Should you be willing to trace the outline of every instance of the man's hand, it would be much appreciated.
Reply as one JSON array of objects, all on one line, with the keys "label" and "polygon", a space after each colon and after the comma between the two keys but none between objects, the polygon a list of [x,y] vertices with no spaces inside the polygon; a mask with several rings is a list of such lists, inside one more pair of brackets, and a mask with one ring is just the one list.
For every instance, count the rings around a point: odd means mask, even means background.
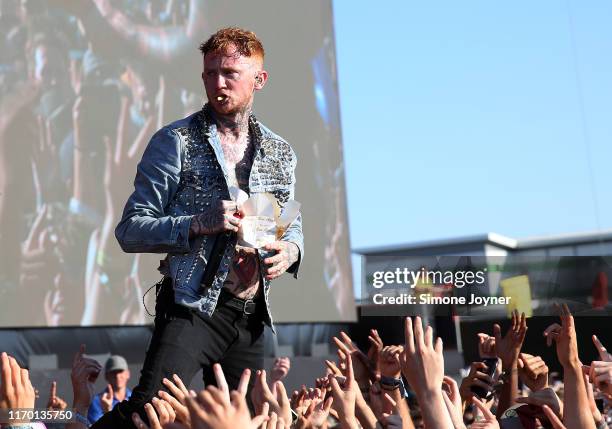
[{"label": "man's hand", "polygon": [[67,403],[61,398],[57,394],[57,384],[54,380],[51,385],[49,399],[47,405],[47,410],[57,410],[59,411],[67,409]]},{"label": "man's hand", "polygon": [[582,368],[578,353],[577,338],[573,317],[568,306],[564,303],[560,308],[556,303],[556,306],[560,311],[561,326],[555,323],[547,328],[544,332],[548,344],[555,340],[557,357],[562,365],[564,374],[564,400],[572,406],[565,407],[564,422],[569,428],[581,428],[586,429],[595,427],[593,416],[590,412],[587,394],[582,373]]},{"label": "man's hand", "polygon": [[463,421],[463,407],[458,385],[455,380],[448,376],[444,376],[443,387],[443,394],[445,403],[450,417],[453,423],[454,429],[467,429]]},{"label": "man's hand", "polygon": [[256,376],[253,388],[251,392],[251,398],[256,412],[260,413],[262,412],[264,403],[269,403],[270,409],[271,411],[277,413],[285,421],[292,421],[290,402],[287,396],[285,388],[282,382],[278,381],[273,385],[273,389],[270,390],[266,381],[266,374],[265,370],[258,370]]},{"label": "man's hand", "polygon": [[474,404],[480,411],[484,415],[484,420],[477,421],[470,426],[470,429],[500,429],[499,423],[493,414],[489,410],[484,402],[475,397],[472,398]]},{"label": "man's hand", "polygon": [[394,345],[390,346],[385,346],[382,350],[380,354],[380,360],[379,358],[381,376],[385,377],[389,377],[397,379],[401,376],[401,372],[400,355],[403,351],[403,347],[400,345]]},{"label": "man's hand", "polygon": [[330,413],[333,400],[333,396],[329,396],[325,401],[312,402],[299,416],[295,425],[295,429],[320,429],[327,428],[327,419]]},{"label": "man's hand", "polygon": [[[157,392],[159,397],[169,403],[174,410],[176,415],[176,420],[182,423],[188,427],[191,427],[191,423],[189,411],[187,408],[185,399],[189,394],[188,390],[178,375],[174,374],[173,376],[174,382],[166,378],[163,379],[162,382],[166,388],[171,392],[169,393],[161,390]],[[250,377],[250,370],[247,369],[248,373]]]},{"label": "man's hand", "polygon": [[351,354],[346,354],[347,370],[347,374],[346,378],[341,386],[336,377],[331,374],[328,376],[331,384],[334,406],[338,413],[340,421],[342,427],[347,427],[354,428],[358,427],[357,420],[355,414],[356,394],[355,390],[356,384],[354,377]]},{"label": "man's hand", "polygon": [[405,340],[404,351],[400,354],[401,372],[408,381],[411,387],[415,392],[419,403],[428,405],[421,408],[424,422],[426,427],[435,428],[443,428],[452,427],[452,420],[447,411],[441,387],[444,375],[444,364],[442,340],[438,337],[434,343],[432,327],[428,325],[424,332],[420,316],[416,317],[413,330],[412,319],[408,316],[405,320]]},{"label": "man's hand", "polygon": [[170,423],[174,422],[176,415],[174,410],[168,402],[154,397],[151,402],[144,405],[145,412],[149,421],[149,426],[145,424],[137,413],[132,413],[132,420],[137,429],[161,429]]},{"label": "man's hand", "polygon": [[264,263],[269,266],[266,272],[265,278],[269,280],[275,279],[281,275],[299,259],[299,248],[296,243],[285,241],[275,241],[264,246],[263,249],[269,251],[277,251],[276,255],[269,257],[264,260]]},{"label": "man's hand", "polygon": [[274,362],[273,367],[271,371],[271,384],[273,384],[277,381],[283,380],[287,375],[289,371],[291,366],[291,362],[289,357],[277,357]]},{"label": "man's hand", "polygon": [[612,356],[603,345],[599,340],[596,335],[592,335],[592,340],[595,346],[598,351],[600,358],[601,361],[612,362]]},{"label": "man's hand", "polygon": [[370,353],[376,359],[371,362],[367,355],[360,350],[353,342],[351,338],[342,330],[340,334],[341,339],[334,337],[332,337],[339,351],[342,351],[345,355],[350,354],[352,358],[352,362],[354,370],[354,377],[361,389],[365,389],[369,388],[370,382],[376,379],[376,369],[375,367],[378,361],[378,352]]},{"label": "man's hand", "polygon": [[519,376],[523,382],[531,391],[537,391],[546,388],[548,385],[548,374],[549,370],[546,364],[540,356],[535,356],[525,353],[521,353],[518,360]]},{"label": "man's hand", "polygon": [[526,318],[524,313],[519,317],[519,312],[515,309],[512,313],[512,321],[511,326],[504,337],[501,336],[501,327],[497,324],[494,325],[495,348],[497,355],[502,361],[502,368],[505,370],[510,370],[515,368],[518,358],[527,330]]},{"label": "man's hand", "polygon": [[71,374],[71,378],[73,389],[73,407],[82,414],[86,415],[88,409],[94,396],[94,384],[102,368],[98,362],[92,359],[83,356],[85,352],[85,346],[81,345],[79,352],[74,357]]},{"label": "man's hand", "polygon": [[494,379],[486,373],[488,366],[483,362],[473,362],[470,366],[470,372],[461,382],[459,390],[462,401],[467,404],[475,394],[472,390],[472,386],[480,387],[484,389],[488,392],[492,391],[494,386]]},{"label": "man's hand", "polygon": [[547,387],[547,388],[542,389],[535,392],[531,392],[528,397],[521,397],[516,399],[516,403],[528,404],[537,406],[541,407],[546,405],[552,409],[557,416],[562,419],[563,417],[563,404],[559,398],[555,393],[552,388]]},{"label": "man's hand", "polygon": [[233,232],[238,232],[241,224],[242,213],[237,203],[233,201],[223,200],[218,200],[213,206],[202,213],[192,217],[189,232],[189,237],[191,238],[203,235],[211,235],[226,231]]},{"label": "man's hand", "polygon": [[413,332],[413,326],[411,318],[406,318],[405,327],[405,342],[404,351],[400,354],[401,372],[408,381],[411,387],[418,393],[440,393],[444,374],[444,361],[442,351],[442,342],[439,337],[434,345],[432,328],[428,325],[424,333],[420,317],[416,317],[414,324],[414,335]]},{"label": "man's hand", "polygon": [[598,427],[603,419],[603,417],[597,406],[595,400],[593,386],[589,381],[587,374],[583,374],[583,376],[587,393],[587,396],[589,403],[590,410],[593,415],[596,424]]},{"label": "man's hand", "polygon": [[104,413],[111,411],[113,407],[114,393],[112,386],[109,383],[106,390],[101,397],[101,407]]},{"label": "man's hand", "polygon": [[21,369],[16,360],[3,352],[0,357],[1,363],[0,405],[0,409],[20,409],[18,408],[29,409],[34,408],[35,398],[35,392],[29,378],[29,372],[25,369]]},{"label": "man's hand", "polygon": [[[386,392],[384,395],[385,400],[388,404],[388,406],[392,411],[389,413],[383,413],[381,420],[376,424],[376,429],[401,429],[404,427],[399,404],[388,394]],[[407,427],[413,427],[411,424]]]},{"label": "man's hand", "polygon": [[495,345],[495,337],[490,336],[484,333],[477,333],[479,344],[478,345],[479,355],[481,359],[492,358],[497,358],[496,352]]},{"label": "man's hand", "polygon": [[612,395],[612,362],[597,361],[593,361],[590,366],[589,371],[589,381],[601,391],[609,396]]},{"label": "man's hand", "polygon": [[549,407],[545,405],[542,408],[544,413],[548,419],[554,429],[568,429],[563,424],[561,420],[556,416],[553,410]]},{"label": "man's hand", "polygon": [[562,325],[555,323],[546,328],[543,335],[546,337],[548,347],[555,341],[556,345],[557,357],[564,368],[570,366],[580,367],[580,362],[578,354],[578,350],[574,320],[566,304],[562,304],[560,317]]},{"label": "man's hand", "polygon": [[[236,428],[255,429],[260,427],[262,423],[268,419],[267,412],[267,405],[263,407],[263,412],[252,419],[244,396],[235,390],[230,393],[230,402],[226,401],[225,394],[214,386],[210,386],[205,390],[201,391],[196,398],[189,396],[185,398],[187,406],[190,412],[192,424],[191,428],[196,429],[232,429]],[[168,425],[167,428],[177,428],[178,426]]]}]

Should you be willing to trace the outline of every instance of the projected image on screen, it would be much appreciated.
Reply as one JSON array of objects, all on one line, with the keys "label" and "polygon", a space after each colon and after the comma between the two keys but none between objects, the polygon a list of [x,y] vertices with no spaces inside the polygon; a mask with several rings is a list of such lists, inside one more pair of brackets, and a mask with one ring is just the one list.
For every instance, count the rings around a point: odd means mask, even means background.
[{"label": "projected image on screen", "polygon": [[[156,268],[164,255],[125,254],[115,240],[114,230],[133,185],[136,167],[151,136],[158,128],[199,110],[206,101],[201,82],[202,59],[197,46],[218,28],[232,25],[252,29],[263,42],[270,79],[265,89],[255,97],[254,109],[258,119],[289,141],[298,155],[296,199],[301,202],[306,251],[298,279],[282,278],[271,285],[272,312],[278,322],[353,320],[354,314],[335,55],[330,1],[211,2],[200,0],[48,0],[0,0],[0,326],[32,326],[141,324],[151,322],[142,301],[146,290],[161,278]],[[154,313],[154,290],[145,297],[148,310]]]}]

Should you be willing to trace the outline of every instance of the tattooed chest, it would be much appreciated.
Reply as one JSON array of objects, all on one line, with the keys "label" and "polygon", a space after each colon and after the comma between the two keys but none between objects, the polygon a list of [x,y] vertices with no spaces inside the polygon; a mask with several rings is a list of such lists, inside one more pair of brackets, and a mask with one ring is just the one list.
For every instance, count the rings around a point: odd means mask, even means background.
[{"label": "tattooed chest", "polygon": [[245,135],[238,138],[230,137],[221,137],[221,145],[224,155],[225,164],[228,175],[229,185],[238,187],[248,193],[249,191],[249,179],[253,161],[254,147],[248,135]]},{"label": "tattooed chest", "polygon": [[255,249],[236,246],[236,251],[232,261],[229,273],[224,283],[224,287],[231,293],[241,299],[253,299],[257,294],[259,290],[259,260]]}]

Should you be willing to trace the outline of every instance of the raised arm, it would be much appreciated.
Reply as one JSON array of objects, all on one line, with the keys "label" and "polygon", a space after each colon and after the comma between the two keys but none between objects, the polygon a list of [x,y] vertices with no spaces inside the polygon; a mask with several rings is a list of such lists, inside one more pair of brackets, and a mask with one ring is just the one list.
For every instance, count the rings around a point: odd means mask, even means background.
[{"label": "raised arm", "polygon": [[568,428],[585,429],[595,429],[594,421],[590,411],[586,388],[582,374],[582,366],[579,358],[575,326],[573,317],[565,303],[561,308],[561,326],[555,323],[547,328],[544,333],[549,347],[553,341],[556,343],[557,356],[564,370],[564,400],[566,404],[571,404],[571,406],[565,406],[564,413],[563,422]]}]

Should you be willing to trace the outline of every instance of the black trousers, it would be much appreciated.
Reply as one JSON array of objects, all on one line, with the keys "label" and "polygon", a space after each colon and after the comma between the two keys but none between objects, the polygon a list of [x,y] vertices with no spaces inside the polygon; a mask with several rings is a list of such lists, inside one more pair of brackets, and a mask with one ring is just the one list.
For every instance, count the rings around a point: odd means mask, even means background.
[{"label": "black trousers", "polygon": [[[192,310],[174,303],[174,295],[170,279],[166,279],[157,295],[155,325],[154,331],[147,351],[138,386],[134,388],[130,399],[117,404],[111,412],[107,413],[91,427],[97,429],[135,428],[130,417],[135,411],[147,422],[143,406],[162,390],[168,391],[162,383],[164,376],[172,381],[172,375],[177,374],[187,386],[199,369],[203,369],[204,384],[209,385],[216,385],[212,367],[213,363],[220,363],[231,391],[237,387],[243,370],[248,367],[253,373],[249,386],[249,392],[252,386],[255,370],[263,368],[264,329],[263,318],[259,311],[255,314],[247,315],[223,304],[227,297],[223,291],[212,318],[201,317]],[[265,304],[260,302],[257,310],[265,311]]]}]

